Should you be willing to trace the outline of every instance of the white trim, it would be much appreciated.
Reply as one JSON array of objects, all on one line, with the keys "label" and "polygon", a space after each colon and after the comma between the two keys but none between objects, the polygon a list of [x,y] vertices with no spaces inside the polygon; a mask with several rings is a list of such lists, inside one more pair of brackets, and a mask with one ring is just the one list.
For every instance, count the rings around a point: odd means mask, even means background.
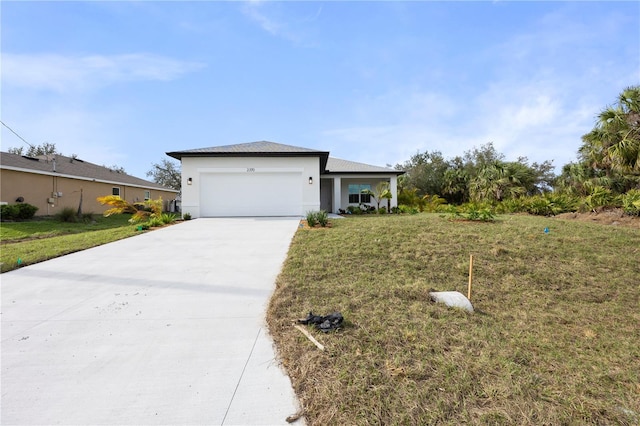
[{"label": "white trim", "polygon": [[321,174],[320,177],[326,179],[338,178],[349,179],[362,179],[360,178],[369,179],[384,179],[394,177],[398,178],[396,173],[374,173],[376,174],[368,173],[364,173],[356,172],[358,173],[330,174]]}]

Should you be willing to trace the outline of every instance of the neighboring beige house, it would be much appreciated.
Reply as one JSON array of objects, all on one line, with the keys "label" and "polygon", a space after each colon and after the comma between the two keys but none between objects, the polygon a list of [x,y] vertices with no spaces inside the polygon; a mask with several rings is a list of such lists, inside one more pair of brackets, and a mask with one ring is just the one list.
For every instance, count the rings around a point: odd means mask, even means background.
[{"label": "neighboring beige house", "polygon": [[164,187],[158,184],[75,158],[58,155],[31,157],[15,154],[0,152],[0,202],[10,204],[23,201],[39,208],[35,215],[42,216],[56,214],[66,207],[78,209],[82,193],[82,211],[86,213],[101,213],[111,207],[102,205],[96,201],[97,197],[108,195],[118,195],[128,202],[142,202],[148,199],[157,199],[161,197],[165,203],[165,210],[173,211],[179,191]]},{"label": "neighboring beige house", "polygon": [[[380,181],[388,182],[393,196],[389,203],[391,207],[397,206],[397,177],[405,172],[330,157],[328,152],[262,141],[256,142],[172,152],[166,154],[181,161],[182,169],[182,212],[195,217],[244,216],[303,216],[306,212],[321,210],[337,213],[351,205],[357,206],[361,204],[376,206],[375,200],[361,192],[365,189],[373,190]],[[386,200],[381,206],[387,206]]]}]

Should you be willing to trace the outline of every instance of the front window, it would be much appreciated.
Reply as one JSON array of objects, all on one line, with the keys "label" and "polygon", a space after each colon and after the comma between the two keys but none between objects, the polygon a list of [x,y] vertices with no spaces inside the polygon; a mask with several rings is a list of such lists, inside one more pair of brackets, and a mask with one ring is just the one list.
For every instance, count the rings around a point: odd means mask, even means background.
[{"label": "front window", "polygon": [[120,196],[120,188],[118,187],[113,187],[112,190],[112,195],[115,196]]},{"label": "front window", "polygon": [[150,200],[151,196],[150,198],[150,191],[145,191],[144,193],[144,197],[145,201]]},{"label": "front window", "polygon": [[367,190],[371,190],[371,184],[348,184],[349,198],[349,203],[352,204],[371,203],[371,195],[367,194],[363,194],[362,191]]}]

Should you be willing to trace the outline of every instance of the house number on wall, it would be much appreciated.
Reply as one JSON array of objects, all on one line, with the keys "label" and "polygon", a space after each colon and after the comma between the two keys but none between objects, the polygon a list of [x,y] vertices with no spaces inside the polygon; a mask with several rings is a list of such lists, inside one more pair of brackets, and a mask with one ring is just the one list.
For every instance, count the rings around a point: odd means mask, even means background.
[{"label": "house number on wall", "polygon": [[247,168],[246,171],[249,172],[255,172],[255,168]]}]

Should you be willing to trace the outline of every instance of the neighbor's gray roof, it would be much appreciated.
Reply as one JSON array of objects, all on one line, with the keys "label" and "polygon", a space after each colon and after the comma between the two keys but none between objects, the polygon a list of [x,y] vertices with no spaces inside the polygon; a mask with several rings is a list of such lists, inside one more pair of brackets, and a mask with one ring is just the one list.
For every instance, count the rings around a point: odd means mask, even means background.
[{"label": "neighbor's gray roof", "polygon": [[326,168],[326,174],[338,174],[361,173],[370,173],[379,174],[383,173],[400,175],[406,172],[383,167],[375,166],[346,160],[329,157]]},{"label": "neighbor's gray roof", "polygon": [[[116,171],[107,167],[101,166],[76,158],[67,157],[62,155],[30,157],[10,153],[2,152],[0,155],[0,168],[11,170],[23,171],[41,174],[81,178],[86,180],[99,181],[108,183],[112,183],[176,192],[180,191],[165,187],[154,182],[149,181]],[[55,156],[55,171],[53,160]]]}]

